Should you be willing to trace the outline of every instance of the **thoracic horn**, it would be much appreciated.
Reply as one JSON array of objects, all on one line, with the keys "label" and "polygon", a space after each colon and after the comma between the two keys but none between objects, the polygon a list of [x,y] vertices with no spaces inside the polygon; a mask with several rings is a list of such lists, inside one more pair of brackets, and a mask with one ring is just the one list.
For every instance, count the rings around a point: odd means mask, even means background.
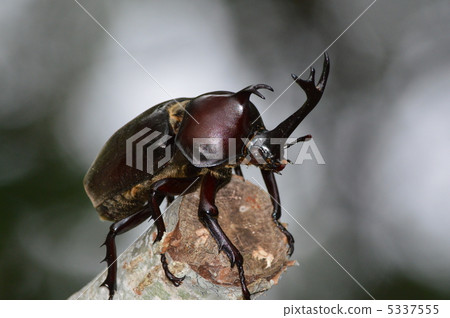
[{"label": "thoracic horn", "polygon": [[260,89],[265,89],[269,90],[273,92],[273,88],[271,86],[264,84],[258,84],[256,85],[252,85],[245,88],[236,93],[235,94],[235,98],[242,104],[249,100],[251,94],[254,94],[263,99],[265,99],[265,97],[257,90]]}]

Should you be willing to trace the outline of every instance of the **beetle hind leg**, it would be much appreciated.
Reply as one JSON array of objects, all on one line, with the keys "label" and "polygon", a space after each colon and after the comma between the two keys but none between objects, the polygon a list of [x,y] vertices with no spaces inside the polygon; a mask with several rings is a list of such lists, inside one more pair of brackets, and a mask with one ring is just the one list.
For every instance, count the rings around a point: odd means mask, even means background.
[{"label": "beetle hind leg", "polygon": [[151,216],[151,210],[147,208],[137,212],[134,214],[112,224],[110,228],[109,232],[103,245],[107,246],[106,247],[106,257],[102,261],[106,261],[107,265],[107,276],[103,283],[100,286],[108,287],[109,293],[109,300],[112,300],[117,289],[117,283],[116,285],[117,275],[117,254],[116,250],[115,237],[128,231],[137,226],[147,219]]}]

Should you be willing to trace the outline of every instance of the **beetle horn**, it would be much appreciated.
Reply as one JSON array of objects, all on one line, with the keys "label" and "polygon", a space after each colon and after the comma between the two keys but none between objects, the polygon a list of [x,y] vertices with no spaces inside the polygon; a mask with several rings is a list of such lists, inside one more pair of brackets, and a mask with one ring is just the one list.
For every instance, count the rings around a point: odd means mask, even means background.
[{"label": "beetle horn", "polygon": [[244,102],[249,100],[251,94],[254,94],[263,99],[265,99],[265,97],[257,90],[260,89],[265,89],[269,90],[273,92],[273,88],[271,86],[264,84],[258,84],[256,85],[252,85],[245,88],[234,94],[241,104],[245,103]]},{"label": "beetle horn", "polygon": [[316,86],[314,77],[315,73],[315,69],[311,67],[309,77],[305,80],[300,79],[296,75],[292,74],[294,80],[304,91],[306,93],[307,99],[303,105],[294,113],[281,123],[274,129],[269,132],[269,137],[284,138],[289,137],[292,133],[309,113],[313,110],[320,100],[323,94],[326,84],[330,67],[330,62],[327,52],[324,56],[323,70],[319,81]]},{"label": "beetle horn", "polygon": [[303,142],[308,141],[312,139],[312,136],[310,135],[306,135],[298,138],[294,141],[290,143],[286,143],[284,146],[285,150],[286,149],[300,142]]}]

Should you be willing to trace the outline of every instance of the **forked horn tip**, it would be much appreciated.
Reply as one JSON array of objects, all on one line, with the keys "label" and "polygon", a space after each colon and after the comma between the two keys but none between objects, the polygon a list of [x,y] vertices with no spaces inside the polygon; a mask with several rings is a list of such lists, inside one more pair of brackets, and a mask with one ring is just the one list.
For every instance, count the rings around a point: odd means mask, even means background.
[{"label": "forked horn tip", "polygon": [[263,99],[265,99],[265,97],[257,90],[262,89],[266,89],[273,92],[274,91],[272,87],[268,85],[264,84],[255,84],[257,85],[252,85],[245,88],[235,94],[235,95],[239,97],[248,99],[252,93]]}]

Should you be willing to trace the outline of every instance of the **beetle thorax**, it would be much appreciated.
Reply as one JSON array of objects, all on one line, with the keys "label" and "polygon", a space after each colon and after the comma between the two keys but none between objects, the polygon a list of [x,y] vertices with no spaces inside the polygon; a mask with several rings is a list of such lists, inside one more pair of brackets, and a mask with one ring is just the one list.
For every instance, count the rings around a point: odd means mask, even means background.
[{"label": "beetle thorax", "polygon": [[232,93],[224,92],[223,93],[204,95],[193,100],[186,106],[186,110],[191,116],[184,116],[181,126],[176,138],[176,143],[178,147],[187,158],[195,165],[199,167],[212,167],[229,162],[230,157],[240,157],[245,144],[245,138],[252,134],[252,123],[254,115],[251,108],[247,104],[242,104],[236,99]]}]

